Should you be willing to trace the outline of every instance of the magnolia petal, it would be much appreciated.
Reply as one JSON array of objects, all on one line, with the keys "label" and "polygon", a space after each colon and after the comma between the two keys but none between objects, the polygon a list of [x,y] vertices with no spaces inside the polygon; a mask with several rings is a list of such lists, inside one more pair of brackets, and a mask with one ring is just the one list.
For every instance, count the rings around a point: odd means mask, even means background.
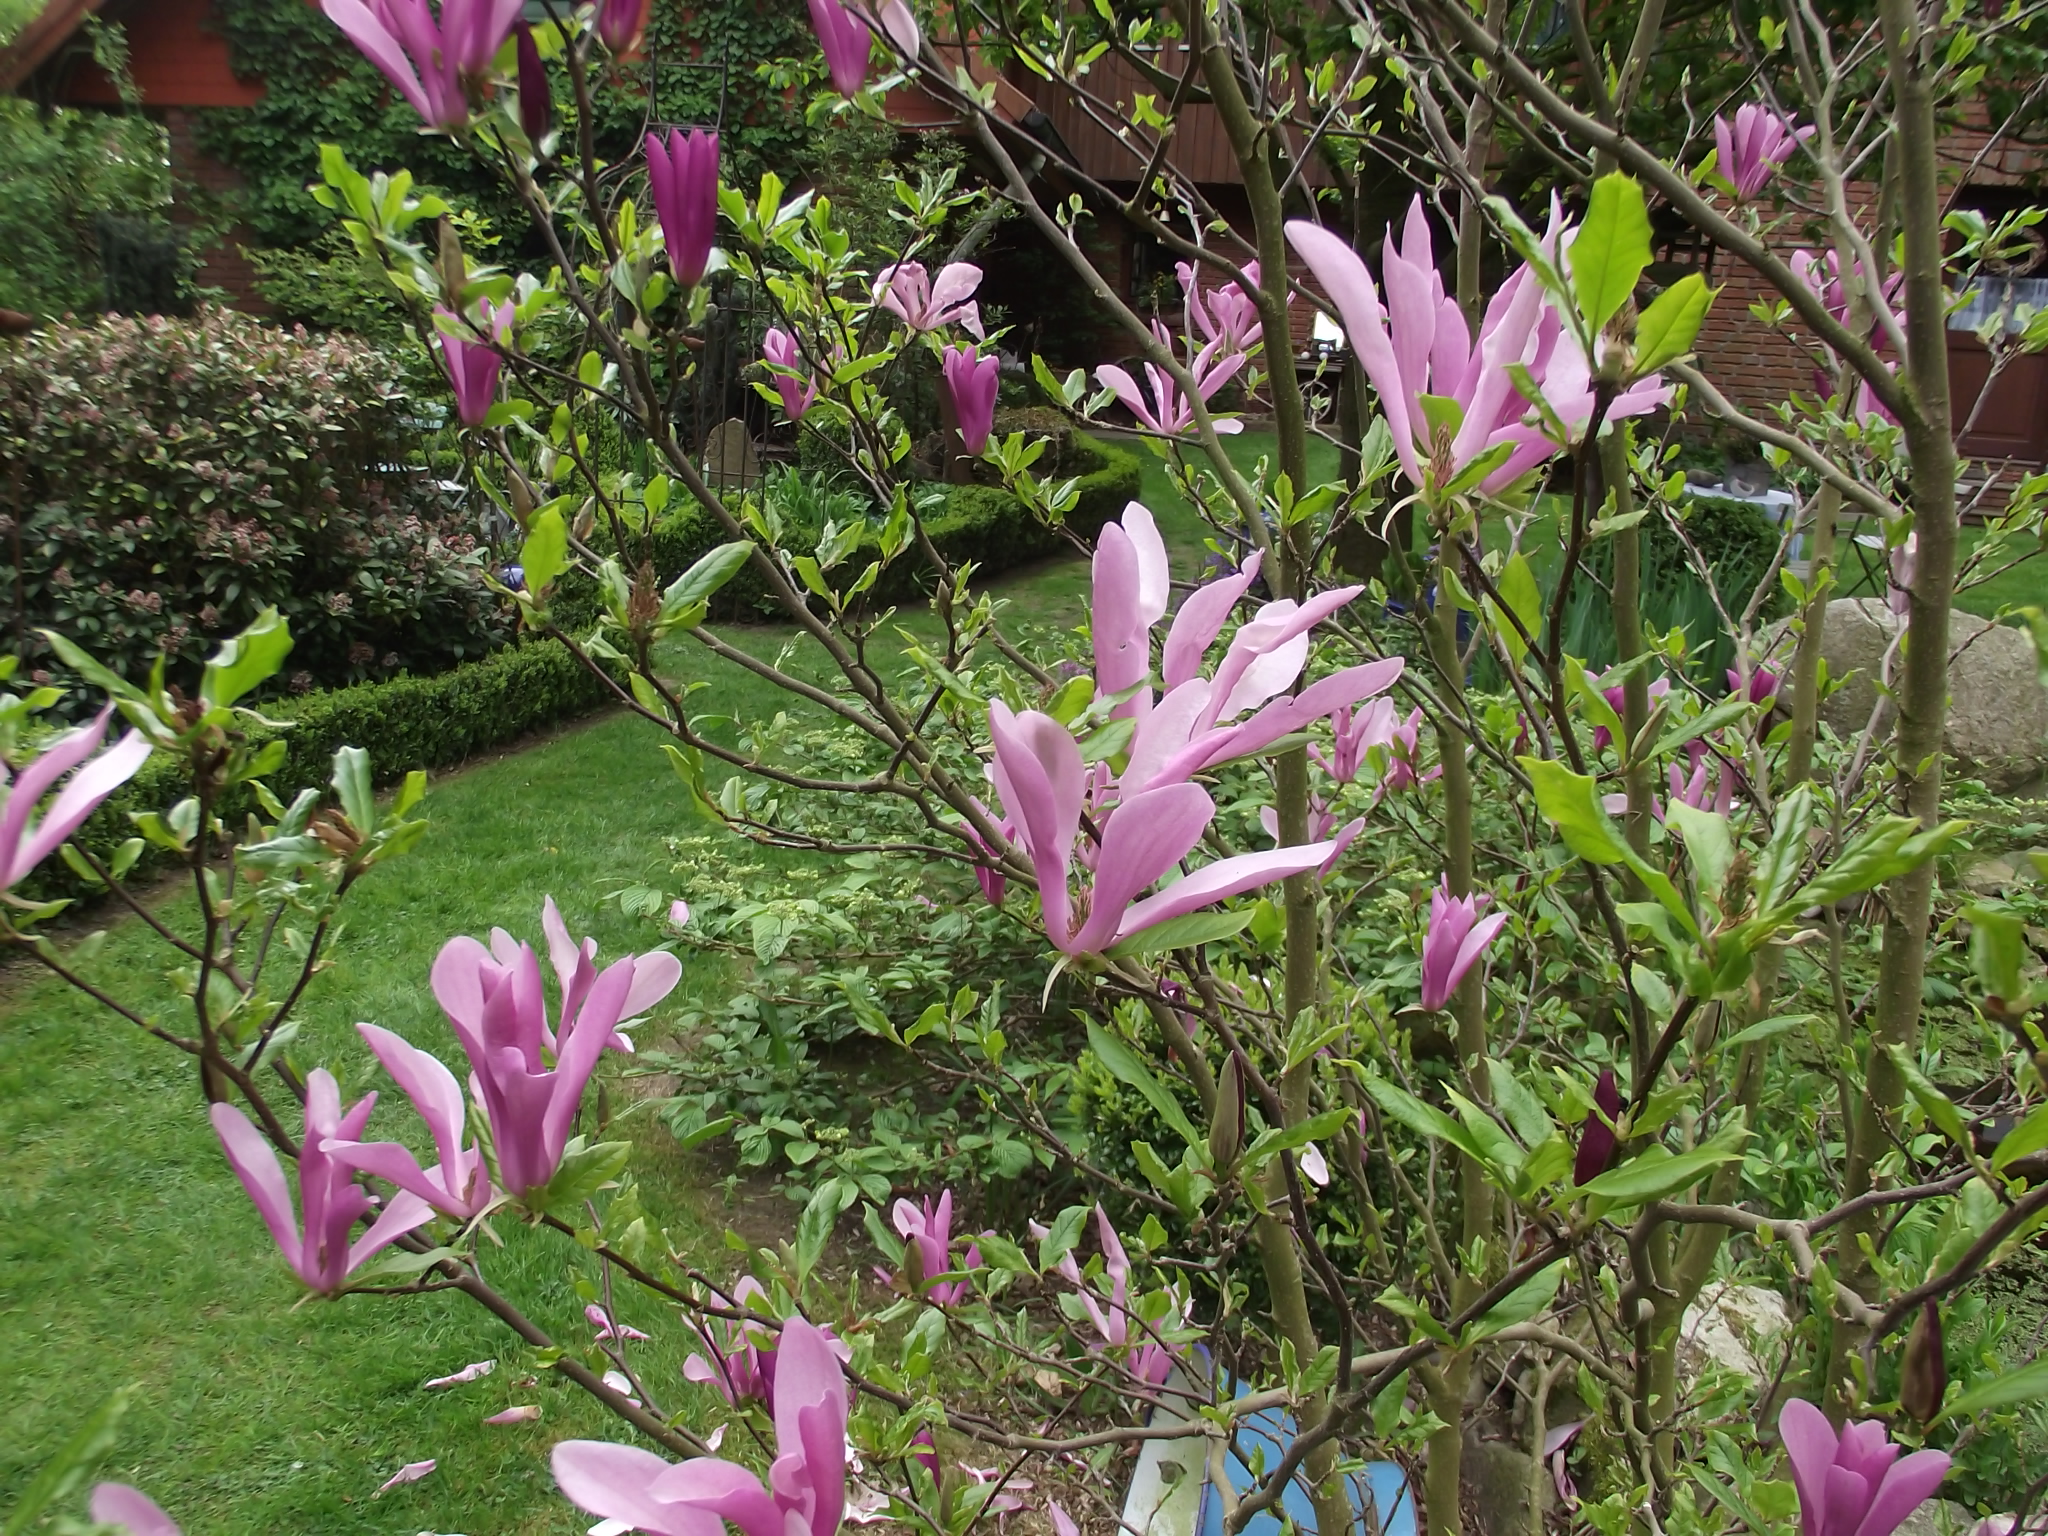
[{"label": "magnolia petal", "polygon": [[436,1460],[430,1459],[405,1465],[374,1492],[372,1497],[379,1497],[393,1488],[422,1480],[436,1469]]},{"label": "magnolia petal", "polygon": [[423,1390],[437,1390],[472,1382],[490,1374],[495,1368],[496,1361],[491,1359],[470,1363],[460,1370],[448,1375],[431,1379],[423,1384]]},{"label": "magnolia petal", "polygon": [[481,1420],[485,1425],[503,1425],[538,1421],[542,1416],[542,1409],[537,1405],[522,1405],[509,1408]]}]

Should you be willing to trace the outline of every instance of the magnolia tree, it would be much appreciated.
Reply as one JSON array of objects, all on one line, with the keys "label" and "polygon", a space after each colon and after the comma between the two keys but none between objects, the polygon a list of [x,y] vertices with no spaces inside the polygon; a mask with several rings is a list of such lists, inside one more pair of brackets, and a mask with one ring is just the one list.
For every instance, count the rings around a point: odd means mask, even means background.
[{"label": "magnolia tree", "polygon": [[[1462,1529],[1464,1451],[1479,1430],[1525,1448],[1536,1524],[1548,1487],[1600,1531],[1745,1527],[1886,1536],[1942,1483],[1976,1416],[2027,1398],[2039,1372],[1950,1387],[1944,1323],[2048,1215],[2037,993],[2015,914],[1988,903],[1936,931],[1934,861],[1965,829],[1944,817],[1941,746],[1959,542],[1946,316],[2034,220],[1944,216],[1936,124],[1968,110],[2007,29],[1884,0],[1874,17],[1771,12],[1708,40],[1721,92],[1666,78],[1659,0],[1622,18],[1421,0],[1292,11],[1049,9],[998,0],[933,16],[810,0],[821,54],[777,66],[829,112],[879,113],[885,91],[915,85],[955,111],[990,183],[901,182],[894,248],[857,248],[825,197],[722,183],[716,132],[650,131],[642,160],[601,162],[588,115],[591,79],[633,57],[647,4],[562,8],[529,28],[513,0],[324,0],[324,9],[422,117],[506,178],[549,255],[516,275],[469,260],[440,201],[325,150],[319,197],[388,274],[447,371],[479,484],[522,530],[511,605],[670,738],[680,810],[765,844],[971,868],[988,905],[1057,957],[1047,984],[1151,1126],[1113,1165],[1059,1134],[995,987],[867,1025],[1010,1118],[1093,1196],[1015,1232],[972,1232],[952,1190],[868,1203],[881,1285],[823,1263],[864,1193],[850,1178],[820,1181],[789,1244],[730,1281],[693,1270],[618,1183],[628,1147],[578,1135],[593,1073],[679,977],[664,950],[605,964],[547,907],[534,936],[451,937],[428,978],[462,1061],[365,1024],[360,1037],[419,1118],[383,1117],[292,1050],[293,1019],[351,886],[419,836],[417,779],[380,810],[361,753],[286,804],[239,700],[280,663],[289,638],[269,620],[223,650],[194,695],[112,676],[55,639],[133,728],[97,758],[99,725],[32,750],[36,694],[8,705],[10,885],[51,854],[151,749],[187,765],[193,786],[111,864],[66,852],[181,954],[189,1027],[100,988],[16,899],[7,937],[194,1061],[224,1153],[295,1275],[314,1293],[463,1291],[640,1441],[558,1447],[561,1492],[617,1530],[786,1532],[881,1516],[953,1536],[1023,1503],[1028,1462],[1081,1467],[1162,1439],[1213,1476],[1229,1533],[1304,1489],[1318,1530],[1350,1526],[1359,1457],[1398,1463],[1432,1533]],[[1086,652],[1032,637],[933,540],[894,379],[929,353],[960,454],[1056,528],[1077,502],[1039,437],[994,431],[1000,342],[948,223],[999,204],[1024,221],[1123,329],[1126,364],[1035,378],[1047,401],[1082,423],[1122,405],[1228,553],[1202,585],[1177,584],[1153,511],[1135,502],[1094,536]],[[869,494],[873,517],[796,536],[760,498],[712,490],[677,422],[719,273],[768,310],[758,389]],[[592,1341],[553,1339],[490,1279],[489,1221],[519,1217],[668,1308],[697,1348],[680,1384],[651,1378],[607,1306]],[[1761,413],[1739,407],[1692,358],[1714,291],[1700,274],[1650,282],[1652,213],[1688,223],[1776,293],[1754,316],[1813,352],[1815,388]],[[1677,431],[1710,421],[1752,439],[1799,494],[1776,558],[1754,591],[1724,591],[1687,533]],[[1846,739],[1821,726],[1820,625],[1849,516],[1882,541],[1901,618],[1871,722]],[[828,766],[734,744],[690,712],[698,668],[746,670],[857,743]],[[1791,1319],[1756,1379],[1680,1372],[1682,1326],[1711,1284],[1745,1277],[1784,1293]],[[1645,626],[1641,551],[1652,518],[1687,548],[1738,659],[1725,681],[1695,665],[1711,635]],[[1129,171],[1108,181],[998,111],[990,69],[1014,67],[1123,147]],[[1182,305],[1163,317],[1133,309],[1098,265],[1090,225],[1117,217],[1177,256]],[[1175,123],[1199,109],[1221,125],[1251,216],[1233,226],[1174,165]],[[179,929],[123,886],[145,838],[186,862],[200,897],[197,929]],[[745,569],[795,635],[775,661],[709,619],[712,598]],[[1619,664],[1597,676],[1567,642],[1565,614],[1602,570]],[[2005,481],[1976,571],[2037,538],[2039,483]],[[687,500],[726,538],[687,570],[658,569],[656,526]],[[1276,446],[1251,469],[1223,451],[1225,386],[1269,412]],[[930,613],[907,652],[876,585],[913,567]],[[1290,315],[1327,309],[1347,340],[1335,362],[1296,357]],[[1930,1079],[1948,1046],[1983,1062],[1987,1085],[1959,1104]],[[713,1457],[712,1407],[757,1427],[756,1466]],[[1329,554],[1348,529],[1380,545],[1379,577],[1340,581]],[[130,1491],[101,1489],[94,1516],[139,1531],[170,1529]],[[1962,984],[1943,1039],[1921,1015],[1930,962]],[[1049,1518],[1062,1533],[1115,1510],[1101,1478]],[[1291,1426],[1277,1455],[1253,1454],[1242,1431],[1272,1409]],[[564,624],[559,595],[579,581],[600,597],[596,627]],[[1368,215],[1393,166],[1409,181],[1383,239]],[[2037,337],[2005,317],[1986,335],[1996,367]],[[1311,475],[1315,435],[1343,449],[1342,479]],[[621,430],[649,456],[618,470]],[[1102,87],[1106,57],[1141,89]]]}]

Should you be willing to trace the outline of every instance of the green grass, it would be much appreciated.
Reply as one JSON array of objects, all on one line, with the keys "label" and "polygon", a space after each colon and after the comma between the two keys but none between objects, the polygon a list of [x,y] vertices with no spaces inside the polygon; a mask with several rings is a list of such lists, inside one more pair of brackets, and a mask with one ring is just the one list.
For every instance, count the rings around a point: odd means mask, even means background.
[{"label": "green grass", "polygon": [[[106,1474],[143,1485],[193,1533],[576,1532],[588,1526],[551,1491],[544,1451],[561,1437],[609,1433],[610,1420],[572,1388],[524,1387],[509,1336],[466,1299],[437,1296],[304,1302],[218,1150],[186,1060],[52,984],[15,976],[0,1012],[0,1164],[0,1337],[10,1388],[0,1412],[0,1510],[94,1404],[124,1382],[140,1387]],[[382,1023],[459,1062],[426,983],[432,957],[448,936],[502,926],[537,941],[540,897],[554,892],[574,930],[594,934],[607,957],[657,942],[658,930],[597,902],[611,884],[669,874],[663,838],[686,822],[679,788],[649,726],[615,715],[436,784],[426,805],[434,828],[420,848],[361,885],[340,962],[315,986],[298,1054],[333,1067],[350,1093],[369,1085],[373,1064],[350,1026],[358,1018]],[[505,1250],[487,1250],[486,1271],[555,1337],[581,1345],[589,1336],[570,1280],[587,1268],[565,1241],[500,1220]],[[719,1264],[716,1239],[662,1137],[645,1135],[635,1165],[649,1205],[681,1244]],[[115,926],[94,977],[132,996],[149,997],[163,957],[132,922]],[[651,1376],[674,1403],[701,1401],[701,1389],[680,1388],[674,1318],[625,1301],[620,1310],[656,1336]],[[698,706],[747,714],[774,704],[758,685],[725,668]],[[677,1004],[730,989],[719,963],[692,954]],[[482,1383],[426,1394],[418,1383],[489,1356],[502,1362]],[[401,1464],[434,1457],[436,1474],[372,1502],[370,1492]],[[486,1428],[480,1418],[517,1402],[543,1405],[539,1424]],[[404,1131],[402,1100],[372,1121],[385,1135]],[[189,901],[171,896],[165,912],[187,918]]]}]

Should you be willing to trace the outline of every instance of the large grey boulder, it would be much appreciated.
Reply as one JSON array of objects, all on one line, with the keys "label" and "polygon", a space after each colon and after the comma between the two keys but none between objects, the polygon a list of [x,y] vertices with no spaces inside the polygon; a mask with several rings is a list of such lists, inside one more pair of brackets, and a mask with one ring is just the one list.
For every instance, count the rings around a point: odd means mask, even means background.
[{"label": "large grey boulder", "polygon": [[[2023,631],[1956,610],[1951,616],[1951,695],[1945,735],[1946,752],[1957,769],[2002,793],[2033,782],[2048,772],[2048,691],[2040,686],[2032,639]],[[1877,688],[1885,657],[1905,622],[1880,599],[1842,598],[1828,603],[1821,646],[1830,678],[1849,680],[1823,705],[1823,717],[1837,733],[1847,737],[1865,728],[1879,699]],[[1890,730],[1895,707],[1887,699],[1879,725],[1882,733]],[[1903,660],[1894,660],[1895,678]]]}]

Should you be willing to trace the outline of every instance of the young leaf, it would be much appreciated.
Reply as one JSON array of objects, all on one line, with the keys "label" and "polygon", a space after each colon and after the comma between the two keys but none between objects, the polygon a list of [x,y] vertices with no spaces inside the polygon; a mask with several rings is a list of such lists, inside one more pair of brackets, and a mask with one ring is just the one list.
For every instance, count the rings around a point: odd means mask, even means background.
[{"label": "young leaf", "polygon": [[275,608],[265,608],[241,633],[223,642],[204,670],[201,686],[201,701],[212,707],[227,707],[276,674],[293,645],[287,622]]},{"label": "young leaf", "polygon": [[1585,219],[1571,248],[1571,278],[1588,330],[1597,335],[1631,296],[1644,268],[1649,264],[1651,229],[1642,190],[1634,179],[1617,170],[1594,182]]},{"label": "young leaf", "polygon": [[1090,1049],[1117,1080],[1136,1090],[1185,1141],[1188,1146],[1206,1145],[1206,1136],[1198,1134],[1179,1104],[1146,1064],[1120,1039],[1110,1034],[1091,1019],[1086,1025]]},{"label": "young leaf", "polygon": [[1636,332],[1635,371],[1638,376],[1646,376],[1690,351],[1718,290],[1709,288],[1702,274],[1693,271],[1663,291],[1641,314]]},{"label": "young leaf", "polygon": [[1481,1317],[1468,1325],[1464,1331],[1464,1342],[1471,1343],[1498,1333],[1504,1329],[1529,1320],[1547,1309],[1554,1301],[1562,1279],[1566,1260],[1560,1260],[1539,1271],[1498,1302]]},{"label": "young leaf", "polygon": [[552,503],[534,514],[527,537],[522,545],[521,566],[526,590],[537,596],[547,589],[567,565],[567,530],[559,503]]}]

